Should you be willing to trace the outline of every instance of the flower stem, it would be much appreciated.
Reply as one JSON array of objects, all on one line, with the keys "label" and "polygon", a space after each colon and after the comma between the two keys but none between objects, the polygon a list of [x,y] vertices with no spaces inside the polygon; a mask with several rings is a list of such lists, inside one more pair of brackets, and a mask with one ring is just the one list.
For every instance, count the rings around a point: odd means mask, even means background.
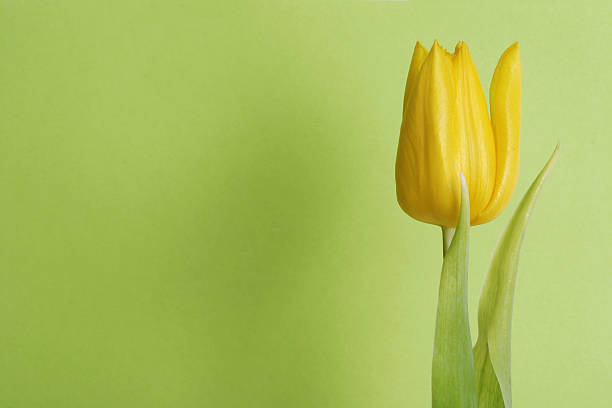
[{"label": "flower stem", "polygon": [[440,227],[442,228],[443,246],[443,255],[446,255],[448,249],[452,241],[455,232],[455,228]]}]

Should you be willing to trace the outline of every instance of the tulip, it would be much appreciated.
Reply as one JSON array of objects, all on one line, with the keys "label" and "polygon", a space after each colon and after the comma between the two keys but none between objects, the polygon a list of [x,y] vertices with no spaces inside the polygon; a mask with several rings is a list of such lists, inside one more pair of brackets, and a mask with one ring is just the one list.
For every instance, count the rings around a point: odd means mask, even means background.
[{"label": "tulip", "polygon": [[512,195],[518,175],[519,156],[521,80],[521,67],[518,43],[513,44],[501,56],[494,73],[490,88],[490,118],[479,77],[466,44],[459,41],[452,55],[435,41],[429,53],[418,41],[412,58],[405,89],[403,115],[396,161],[396,188],[398,201],[402,209],[415,219],[444,227],[456,227],[461,199],[460,174],[465,176],[469,191],[471,225],[483,224],[495,218],[507,204]]}]

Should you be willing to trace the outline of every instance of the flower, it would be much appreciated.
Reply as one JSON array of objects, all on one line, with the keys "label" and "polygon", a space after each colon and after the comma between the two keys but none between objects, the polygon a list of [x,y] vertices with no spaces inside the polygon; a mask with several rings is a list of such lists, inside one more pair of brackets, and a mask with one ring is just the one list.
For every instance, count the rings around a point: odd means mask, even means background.
[{"label": "flower", "polygon": [[435,41],[429,53],[418,41],[412,58],[405,89],[403,115],[396,161],[396,187],[398,202],[404,211],[417,220],[446,227],[456,227],[460,204],[460,174],[464,173],[469,189],[471,225],[483,224],[495,218],[507,204],[513,192],[518,174],[519,162],[521,71],[519,46],[516,42],[501,55],[490,85],[490,118],[481,84],[467,45],[463,42],[458,43],[453,54],[449,53]]}]

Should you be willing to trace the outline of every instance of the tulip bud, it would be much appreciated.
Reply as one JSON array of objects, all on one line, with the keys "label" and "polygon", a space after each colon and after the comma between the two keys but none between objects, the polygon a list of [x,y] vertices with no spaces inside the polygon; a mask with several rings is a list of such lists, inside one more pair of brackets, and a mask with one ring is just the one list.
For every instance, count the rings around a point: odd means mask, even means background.
[{"label": "tulip bud", "polygon": [[403,116],[396,162],[396,187],[398,202],[404,211],[417,220],[446,227],[456,227],[461,199],[460,173],[464,174],[469,188],[471,225],[486,223],[496,217],[507,204],[513,192],[518,174],[519,159],[521,70],[518,42],[511,46],[503,53],[497,65],[490,88],[491,118],[489,115],[482,87],[468,48],[462,41],[458,43],[453,54],[449,53],[435,41],[429,52],[417,41],[410,67],[405,90]]}]

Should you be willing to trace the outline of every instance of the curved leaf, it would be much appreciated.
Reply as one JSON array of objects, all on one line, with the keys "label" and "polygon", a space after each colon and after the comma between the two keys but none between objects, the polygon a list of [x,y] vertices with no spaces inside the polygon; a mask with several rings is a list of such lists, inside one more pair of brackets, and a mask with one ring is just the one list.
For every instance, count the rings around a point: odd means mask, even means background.
[{"label": "curved leaf", "polygon": [[512,309],[520,251],[528,222],[541,188],[558,155],[559,144],[555,150],[543,169],[535,179],[514,213],[495,250],[480,300],[478,315],[478,339],[474,349],[474,356],[479,404],[479,408],[512,408],[510,367],[511,363],[510,349]]},{"label": "curved leaf", "polygon": [[[470,212],[469,197],[467,185],[461,174],[461,185],[462,191],[460,215],[454,236],[444,256],[440,284],[433,357],[432,374],[432,408],[476,408],[476,396],[475,377],[469,325],[467,302],[467,271]],[[444,231],[444,236],[448,237],[448,231]]]}]

